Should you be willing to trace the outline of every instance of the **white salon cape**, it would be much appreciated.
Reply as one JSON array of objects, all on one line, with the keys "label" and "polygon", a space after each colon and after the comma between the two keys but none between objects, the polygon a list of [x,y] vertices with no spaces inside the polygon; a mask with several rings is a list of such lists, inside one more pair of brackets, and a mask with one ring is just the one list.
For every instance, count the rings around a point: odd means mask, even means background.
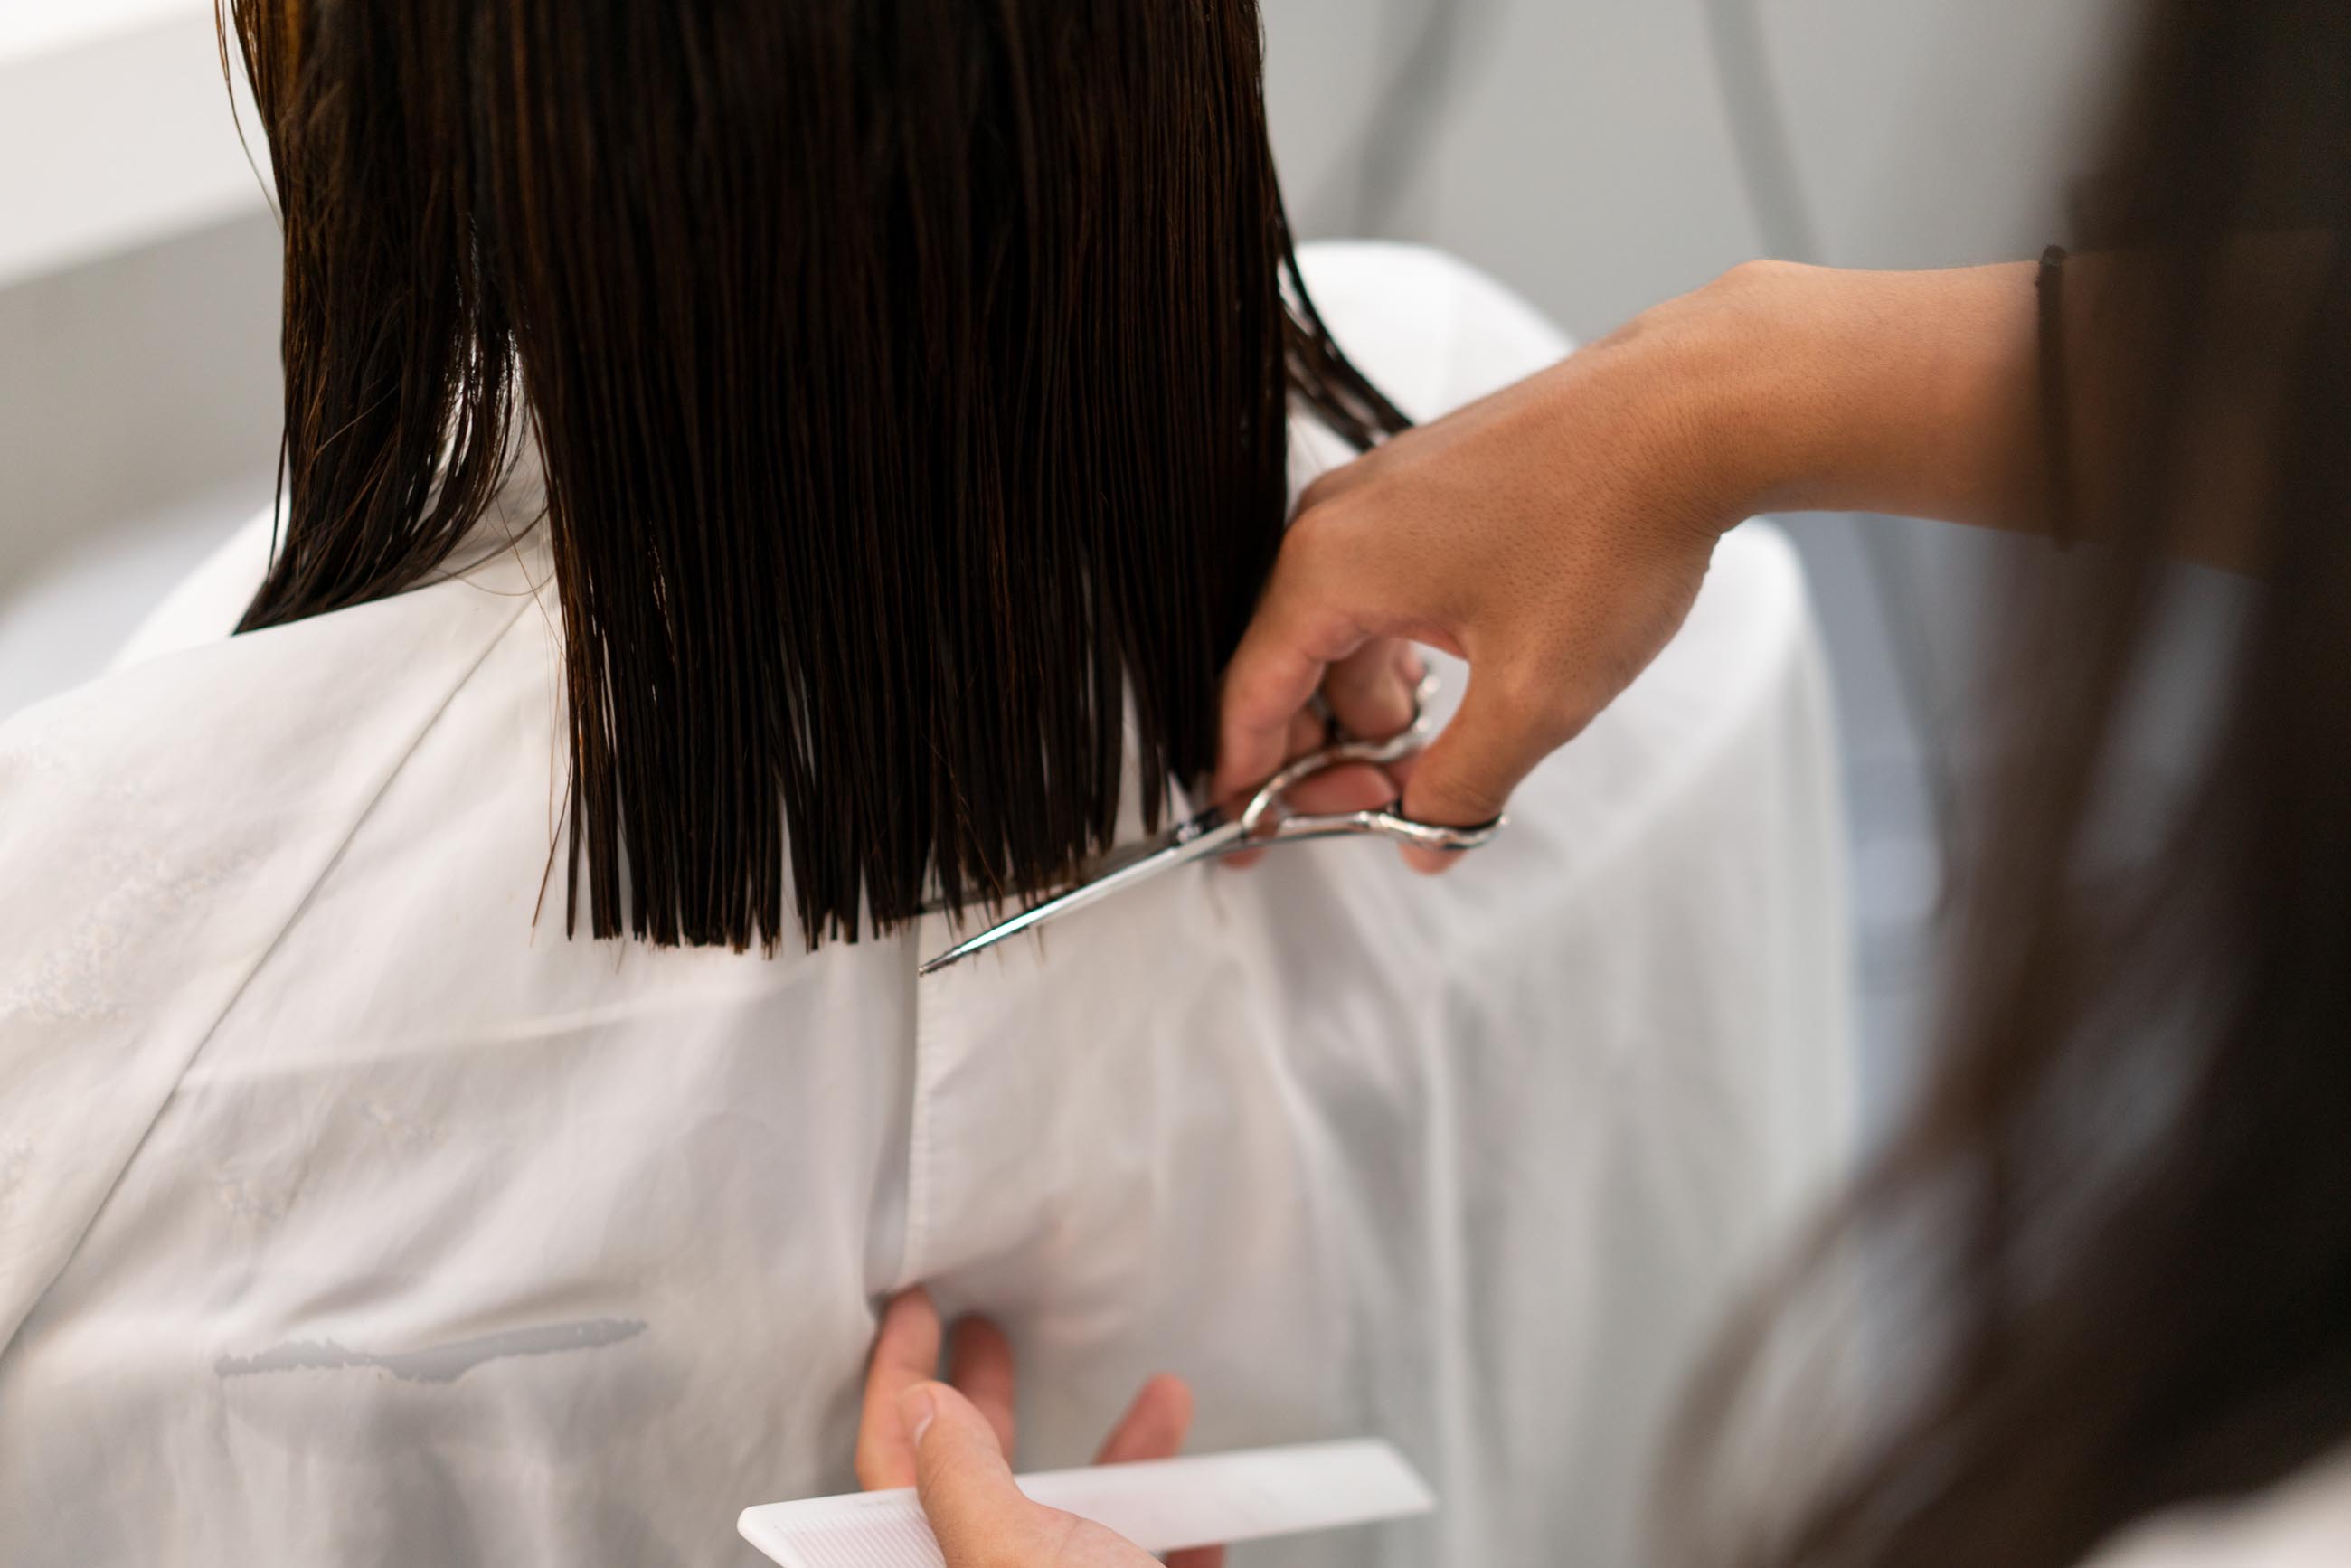
[{"label": "white salon cape", "polygon": [[[1280,849],[1251,873],[1193,867],[924,981],[914,967],[955,935],[940,918],[890,939],[751,956],[566,938],[561,870],[541,893],[565,791],[555,611],[538,537],[468,572],[369,605],[230,638],[268,549],[261,523],[182,587],[114,673],[0,726],[0,1560],[7,1568],[748,1564],[733,1522],[745,1505],[848,1489],[860,1379],[881,1300],[915,1281],[1004,1324],[1022,1361],[1022,1463],[1081,1463],[1147,1374],[1176,1370],[1197,1393],[1196,1448],[1377,1433],[1409,1454],[1442,1499],[1428,1520],[1247,1551],[1243,1563],[1627,1564],[1667,1413],[1737,1282],[1845,1157],[1853,1104],[1846,934],[1828,692],[1794,554],[1763,525],[1729,535],[1684,632],[1607,714],[1526,783],[1501,841],[1433,882],[1369,841]],[[1562,340],[1494,284],[1425,251],[1352,246],[1310,251],[1306,272],[1336,336],[1409,413],[1430,417],[1551,361]],[[1312,431],[1300,438],[1301,480],[1342,454]]]}]

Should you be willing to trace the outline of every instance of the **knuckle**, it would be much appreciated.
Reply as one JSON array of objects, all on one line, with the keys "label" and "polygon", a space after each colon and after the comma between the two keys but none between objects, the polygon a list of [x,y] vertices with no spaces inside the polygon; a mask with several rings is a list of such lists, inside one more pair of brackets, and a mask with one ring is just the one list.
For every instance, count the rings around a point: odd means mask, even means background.
[{"label": "knuckle", "polygon": [[1341,547],[1357,512],[1357,504],[1351,496],[1334,497],[1304,511],[1290,524],[1285,535],[1283,553],[1311,563],[1327,564]]},{"label": "knuckle", "polygon": [[1384,739],[1404,728],[1411,722],[1414,706],[1412,693],[1401,679],[1389,675],[1362,678],[1351,691],[1340,717],[1355,732],[1368,738]]},{"label": "knuckle", "polygon": [[1323,687],[1326,695],[1335,701],[1356,703],[1378,699],[1392,684],[1388,673],[1360,652],[1333,664],[1326,675]]},{"label": "knuckle", "polygon": [[1243,671],[1237,666],[1228,678],[1227,702],[1242,728],[1233,738],[1256,747],[1270,747],[1286,735],[1296,708],[1286,670],[1269,661]]},{"label": "knuckle", "polygon": [[1782,284],[1788,277],[1800,269],[1793,264],[1778,258],[1756,258],[1740,262],[1728,269],[1720,276],[1720,282],[1728,289],[1739,292],[1753,292],[1771,289]]},{"label": "knuckle", "polygon": [[1285,533],[1276,563],[1270,588],[1276,592],[1295,592],[1318,581],[1329,568],[1331,553],[1328,544],[1331,529],[1322,512],[1302,517]]},{"label": "knuckle", "polygon": [[1340,480],[1344,469],[1330,469],[1318,476],[1301,490],[1298,505],[1298,517],[1301,522],[1308,516],[1330,504],[1340,492]]}]

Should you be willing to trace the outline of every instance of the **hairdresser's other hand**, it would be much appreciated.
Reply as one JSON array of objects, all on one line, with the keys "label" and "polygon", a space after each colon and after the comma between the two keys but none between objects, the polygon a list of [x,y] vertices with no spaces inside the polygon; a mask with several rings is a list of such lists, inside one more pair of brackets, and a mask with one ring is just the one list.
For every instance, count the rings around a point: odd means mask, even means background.
[{"label": "hairdresser's other hand", "polygon": [[[1157,1568],[1158,1560],[1099,1525],[1031,1501],[1014,1484],[1009,1461],[1014,1441],[1015,1367],[1009,1343],[992,1323],[977,1316],[960,1320],[948,1337],[948,1382],[934,1382],[943,1337],[939,1316],[926,1291],[917,1287],[893,1299],[884,1315],[869,1367],[857,1448],[857,1473],[867,1490],[914,1485],[949,1568]],[[1147,1381],[1095,1458],[1100,1464],[1174,1457],[1180,1449],[1193,1414],[1190,1392],[1179,1379],[1165,1375]],[[1170,1554],[1169,1568],[1222,1568],[1221,1547]]]}]

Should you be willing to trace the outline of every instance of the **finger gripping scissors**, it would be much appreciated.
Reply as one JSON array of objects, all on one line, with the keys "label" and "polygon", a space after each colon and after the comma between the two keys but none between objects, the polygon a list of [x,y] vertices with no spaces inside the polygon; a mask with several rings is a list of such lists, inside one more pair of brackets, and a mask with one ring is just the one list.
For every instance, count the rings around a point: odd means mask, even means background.
[{"label": "finger gripping scissors", "polygon": [[1266,779],[1237,811],[1215,806],[1151,839],[1093,862],[1077,884],[950,947],[922,965],[918,974],[928,977],[977,952],[1185,865],[1283,843],[1369,835],[1447,852],[1463,852],[1489,843],[1507,822],[1504,817],[1462,828],[1424,822],[1402,815],[1399,800],[1383,808],[1340,813],[1297,813],[1289,809],[1288,796],[1299,784],[1331,768],[1350,764],[1386,765],[1400,760],[1423,746],[1434,727],[1429,709],[1437,684],[1430,674],[1415,690],[1413,719],[1401,732],[1382,740],[1342,738],[1297,758]]}]

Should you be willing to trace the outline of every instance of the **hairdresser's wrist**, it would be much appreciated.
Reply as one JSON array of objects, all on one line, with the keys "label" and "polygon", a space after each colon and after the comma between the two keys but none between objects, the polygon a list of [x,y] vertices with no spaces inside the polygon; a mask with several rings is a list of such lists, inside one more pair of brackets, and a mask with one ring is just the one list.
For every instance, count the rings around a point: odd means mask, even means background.
[{"label": "hairdresser's wrist", "polygon": [[1711,483],[1730,518],[1773,510],[1864,510],[1930,517],[2008,528],[2034,527],[2040,515],[2032,275],[2029,265],[1910,273],[1856,272],[1765,262],[1740,267],[1668,309],[1680,309],[1681,350],[1712,387],[1695,405],[1696,426]]}]

